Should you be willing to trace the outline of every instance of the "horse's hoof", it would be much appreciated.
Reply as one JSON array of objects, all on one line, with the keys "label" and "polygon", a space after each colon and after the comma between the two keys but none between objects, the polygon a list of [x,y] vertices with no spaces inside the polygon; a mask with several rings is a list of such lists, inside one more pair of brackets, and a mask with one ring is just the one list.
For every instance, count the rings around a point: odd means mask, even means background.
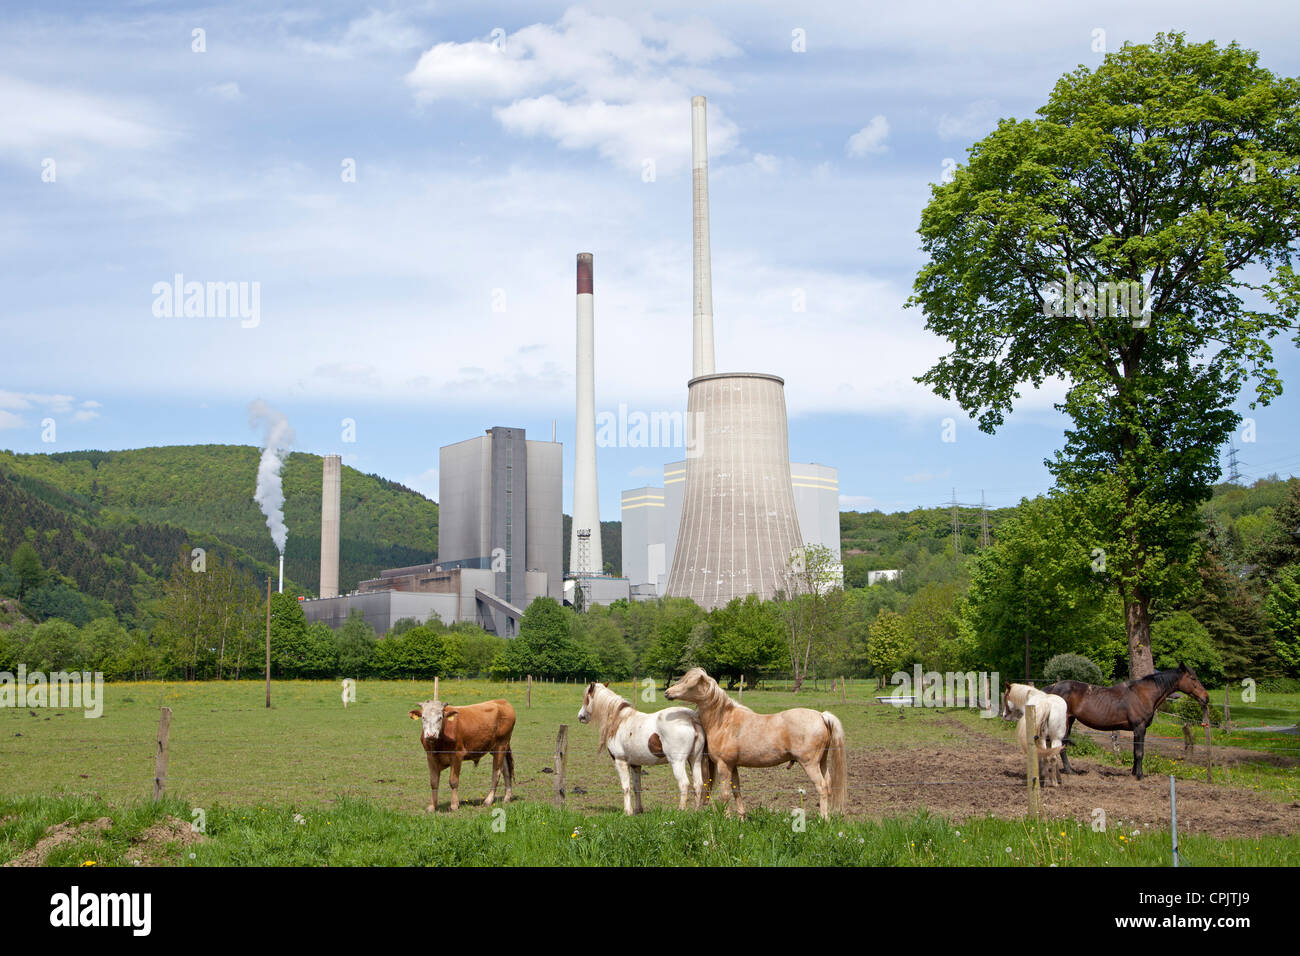
[{"label": "horse's hoof", "polygon": [[425,807],[425,811],[429,813],[436,813],[436,805],[430,804]]},{"label": "horse's hoof", "polygon": [[490,807],[494,801],[494,797],[487,797],[484,801],[482,805],[484,807]]}]

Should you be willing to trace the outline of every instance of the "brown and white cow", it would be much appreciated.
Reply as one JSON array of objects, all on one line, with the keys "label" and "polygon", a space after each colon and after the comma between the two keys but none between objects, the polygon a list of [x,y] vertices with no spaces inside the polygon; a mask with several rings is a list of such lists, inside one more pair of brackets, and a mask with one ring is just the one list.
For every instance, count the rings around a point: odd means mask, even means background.
[{"label": "brown and white cow", "polygon": [[428,763],[432,796],[426,811],[436,812],[440,777],[443,768],[450,767],[451,802],[449,810],[456,811],[459,805],[458,787],[462,762],[467,759],[476,765],[484,755],[491,753],[493,761],[492,782],[483,806],[490,806],[494,801],[498,777],[504,770],[506,803],[511,801],[514,768],[510,740],[516,719],[514,710],[507,700],[499,699],[470,705],[454,706],[438,701],[425,701],[409,712],[411,719],[422,721],[421,739]]}]

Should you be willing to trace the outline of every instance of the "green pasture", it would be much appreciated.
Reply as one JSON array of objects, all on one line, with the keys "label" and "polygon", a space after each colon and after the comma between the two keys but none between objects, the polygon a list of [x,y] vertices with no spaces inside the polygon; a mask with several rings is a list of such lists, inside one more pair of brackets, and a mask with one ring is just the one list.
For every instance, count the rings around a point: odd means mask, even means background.
[{"label": "green pasture", "polygon": [[[621,792],[608,756],[596,753],[597,731],[576,721],[583,686],[534,682],[531,708],[522,683],[442,681],[440,697],[456,704],[503,697],[515,706],[516,801],[495,814],[478,807],[489,783],[489,762],[463,772],[461,814],[429,817],[427,769],[409,709],[432,694],[431,682],[360,681],[355,702],[344,709],[338,682],[274,682],[268,711],[262,682],[118,683],[105,685],[103,716],[92,720],[73,710],[4,708],[0,719],[0,861],[32,847],[52,824],[111,817],[114,825],[59,846],[46,861],[52,864],[130,865],[138,855],[134,837],[165,815],[189,822],[196,807],[204,809],[209,842],[174,849],[170,862],[206,865],[486,864],[726,865],[795,863],[988,865],[995,864],[1163,865],[1168,862],[1168,833],[1095,833],[1078,821],[1033,822],[984,818],[954,824],[925,814],[884,820],[836,819],[824,824],[802,791],[809,784],[799,768],[747,771],[744,780],[756,810],[744,825],[715,811],[679,813],[669,768],[650,768],[643,795],[649,813],[631,820],[621,816]],[[1014,726],[964,710],[896,709],[876,704],[874,682],[851,682],[846,695],[823,684],[794,695],[787,689],[745,690],[745,702],[763,712],[801,705],[834,712],[844,721],[851,750],[918,748],[969,740],[971,730],[1014,741]],[[1179,838],[1189,860],[1201,865],[1300,863],[1300,836],[1230,840],[1190,835]],[[1228,780],[1283,800],[1300,797],[1295,768],[1239,766]],[[160,705],[172,709],[166,801],[150,804]],[[568,725],[567,803],[563,811],[553,808],[555,736],[561,723]],[[669,706],[659,686],[650,702],[629,682],[614,687],[647,711]],[[1204,773],[1148,753],[1148,772]],[[808,807],[806,828],[795,829],[789,810]],[[1084,744],[1088,756],[1123,763],[1100,748]],[[445,773],[439,799],[444,812],[451,794]],[[1266,702],[1285,711],[1295,696]]]},{"label": "green pasture", "polygon": [[[808,819],[802,830],[784,812],[756,810],[745,823],[714,810],[699,813],[658,809],[630,819],[616,814],[589,815],[535,803],[513,804],[496,814],[484,812],[438,816],[387,809],[371,801],[345,799],[328,808],[298,808],[285,804],[210,808],[206,820],[207,843],[167,846],[164,862],[195,866],[319,866],[397,865],[446,866],[684,866],[819,865],[838,866],[1169,866],[1170,842],[1168,831],[1097,832],[1077,821],[1027,822],[989,818],[953,823],[925,814],[880,821]],[[142,856],[136,842],[150,825],[169,815],[182,818],[190,806],[174,799],[155,804],[139,801],[124,809],[86,798],[0,798],[0,859],[8,859],[34,844],[48,825],[114,816],[113,827],[59,847],[45,861],[54,866],[131,866]],[[1300,836],[1232,839],[1179,835],[1183,866],[1296,865],[1300,860]]]}]

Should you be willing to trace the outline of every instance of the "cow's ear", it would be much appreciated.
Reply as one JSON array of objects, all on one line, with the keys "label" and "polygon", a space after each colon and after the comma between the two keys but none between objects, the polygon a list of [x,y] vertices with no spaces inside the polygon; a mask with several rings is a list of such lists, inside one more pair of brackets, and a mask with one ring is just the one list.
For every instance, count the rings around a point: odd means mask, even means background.
[{"label": "cow's ear", "polygon": [[422,711],[418,709],[414,709],[409,712],[409,716],[413,719],[422,719]]},{"label": "cow's ear", "polygon": [[609,685],[608,682],[602,682],[602,685],[608,688]]}]

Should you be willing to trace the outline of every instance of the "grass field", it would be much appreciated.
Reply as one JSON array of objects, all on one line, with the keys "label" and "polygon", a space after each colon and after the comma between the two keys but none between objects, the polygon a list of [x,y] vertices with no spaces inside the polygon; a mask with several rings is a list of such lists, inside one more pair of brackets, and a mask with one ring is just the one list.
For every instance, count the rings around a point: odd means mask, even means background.
[{"label": "grass field", "polygon": [[[527,708],[522,685],[479,681],[445,681],[440,696],[454,703],[504,697],[515,705],[516,800],[497,815],[479,806],[489,780],[489,764],[464,770],[459,814],[427,815],[428,773],[409,709],[432,692],[425,683],[363,681],[346,711],[336,682],[274,683],[272,709],[266,709],[260,682],[106,684],[103,717],[87,720],[77,711],[0,709],[0,859],[13,860],[39,845],[46,864],[321,864],[718,864],[1156,865],[1169,863],[1169,833],[1161,827],[1160,781],[1135,782],[1121,771],[1127,760],[1094,748],[1095,772],[1045,796],[1051,820],[1028,823],[1013,726],[955,710],[897,710],[874,703],[872,684],[851,685],[847,704],[836,690],[745,692],[746,703],[763,712],[797,705],[832,710],[844,721],[851,755],[851,813],[824,823],[817,818],[807,779],[799,768],[741,772],[753,813],[745,823],[713,811],[679,813],[669,768],[650,768],[645,783],[646,815],[630,820],[621,815],[621,793],[608,756],[596,754],[596,731],[577,722],[581,686],[536,683]],[[1300,795],[1296,767],[1270,765],[1242,785],[1188,790],[1188,831],[1179,834],[1187,863],[1224,865],[1300,863],[1300,816],[1285,803]],[[167,801],[150,804],[159,704],[172,708]],[[561,722],[570,725],[566,808],[552,807],[554,738]],[[1088,807],[1116,795],[1106,832],[1089,827]],[[1245,813],[1262,822],[1248,830],[1215,827]],[[198,809],[205,818],[205,841],[192,840],[188,825]],[[1196,798],[1210,801],[1198,833]],[[1241,792],[1244,809],[1218,803]],[[444,812],[450,796],[445,774],[440,796]],[[667,701],[641,702],[641,710],[659,709]],[[946,780],[954,766],[970,778]],[[802,828],[793,810],[809,811]],[[1175,769],[1195,778],[1195,766]],[[56,841],[46,831],[63,824]]]}]

